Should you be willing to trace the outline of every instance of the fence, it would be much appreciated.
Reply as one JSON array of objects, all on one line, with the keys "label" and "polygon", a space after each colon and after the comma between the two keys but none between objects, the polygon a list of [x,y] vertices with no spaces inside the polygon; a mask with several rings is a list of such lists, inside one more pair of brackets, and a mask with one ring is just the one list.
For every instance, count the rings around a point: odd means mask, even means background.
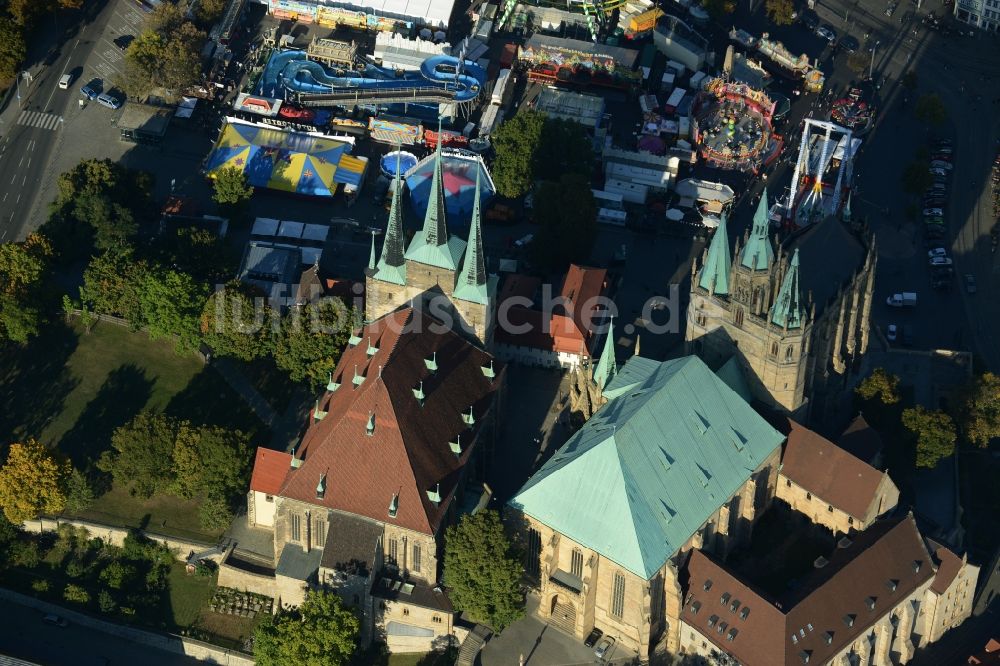
[{"label": "fence", "polygon": [[[116,326],[128,328],[132,327],[131,323],[122,318],[110,315],[87,311],[87,316],[91,317],[96,321],[108,323]],[[202,345],[199,349],[194,352],[203,362],[207,363],[209,358],[210,351],[206,346]],[[64,312],[69,316],[82,318],[84,313],[81,309],[74,309]]]}]

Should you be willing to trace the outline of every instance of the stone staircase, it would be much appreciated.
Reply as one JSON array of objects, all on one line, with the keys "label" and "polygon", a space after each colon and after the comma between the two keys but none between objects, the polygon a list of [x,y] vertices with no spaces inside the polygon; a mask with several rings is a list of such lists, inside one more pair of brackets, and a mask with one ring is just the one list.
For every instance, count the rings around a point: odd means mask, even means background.
[{"label": "stone staircase", "polygon": [[477,657],[492,633],[489,629],[481,625],[476,625],[474,629],[469,633],[461,645],[455,666],[474,666]]}]

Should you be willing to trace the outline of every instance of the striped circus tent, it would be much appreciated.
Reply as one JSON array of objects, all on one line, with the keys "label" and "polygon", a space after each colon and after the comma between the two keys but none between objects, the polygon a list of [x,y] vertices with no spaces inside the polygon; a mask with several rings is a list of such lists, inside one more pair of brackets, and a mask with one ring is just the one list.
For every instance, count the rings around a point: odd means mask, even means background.
[{"label": "striped circus tent", "polygon": [[221,169],[233,167],[243,170],[252,186],[306,195],[328,197],[333,196],[339,185],[359,186],[367,163],[350,155],[351,144],[345,142],[277,129],[236,123],[227,124],[207,159],[205,170],[210,178]]}]

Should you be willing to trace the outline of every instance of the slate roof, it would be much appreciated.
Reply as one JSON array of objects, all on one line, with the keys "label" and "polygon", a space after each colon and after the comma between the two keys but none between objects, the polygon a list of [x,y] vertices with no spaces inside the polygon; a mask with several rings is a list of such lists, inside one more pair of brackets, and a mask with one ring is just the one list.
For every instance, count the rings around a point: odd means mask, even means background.
[{"label": "slate roof", "polygon": [[938,567],[937,574],[931,586],[932,591],[940,595],[946,593],[948,588],[956,578],[964,563],[963,559],[946,547],[931,541],[931,545],[934,551],[934,557]]},{"label": "slate roof", "polygon": [[603,393],[610,399],[517,493],[509,505],[648,580],[750,476],[759,465],[779,447],[784,437],[772,428],[698,358],[691,356],[661,363],[638,357],[630,359]]},{"label": "slate roof", "polygon": [[792,238],[787,251],[798,249],[800,253],[801,268],[800,273],[800,292],[804,298],[811,291],[818,311],[822,311],[840,287],[844,285],[863,264],[866,250],[854,235],[836,217],[830,216],[806,228],[804,232]]},{"label": "slate roof", "polygon": [[278,494],[285,477],[291,466],[291,455],[284,452],[258,447],[256,454],[250,484],[250,490],[271,495]]},{"label": "slate roof", "polygon": [[883,446],[881,437],[876,430],[869,425],[863,416],[859,414],[849,425],[847,429],[843,432],[837,442],[839,446],[861,460],[871,463],[881,451]]},{"label": "slate roof", "polygon": [[[503,366],[487,353],[474,346],[430,316],[412,308],[404,308],[371,323],[359,334],[360,343],[345,350],[332,378],[339,388],[324,395],[319,405],[324,418],[311,422],[296,455],[304,460],[299,468],[289,471],[279,495],[435,535],[479,434],[482,418],[493,402],[494,393],[503,381]],[[326,475],[324,498],[317,498],[316,488],[322,475]],[[387,515],[394,495],[398,495],[398,510],[394,518]],[[461,456],[456,456],[449,444],[460,436]],[[436,505],[426,493],[438,489],[442,500]],[[484,371],[492,362],[496,377],[490,380]],[[414,390],[421,387],[425,397],[421,404]],[[474,423],[465,422],[471,405]],[[369,437],[368,428],[373,422],[375,428]]]},{"label": "slate roof", "polygon": [[278,563],[275,569],[275,574],[302,581],[308,581],[318,570],[322,555],[322,551],[318,549],[313,549],[306,553],[298,543],[287,543],[282,550]]},{"label": "slate roof", "polygon": [[882,473],[814,432],[789,419],[791,428],[782,458],[782,474],[818,498],[860,520],[864,519],[873,501],[883,477]]},{"label": "slate roof", "polygon": [[[827,565],[801,580],[791,593],[775,598],[767,598],[700,550],[693,551],[686,567],[686,594],[681,616],[683,621],[695,627],[722,651],[730,654],[743,666],[802,666],[806,655],[811,663],[823,664],[842,650],[907,596],[935,575],[935,569],[911,515],[877,523],[831,554]],[[869,608],[869,599],[874,599],[874,609]],[[741,614],[749,608],[746,618]]]},{"label": "slate roof", "polygon": [[379,523],[363,518],[339,512],[333,512],[329,519],[328,535],[321,561],[323,567],[342,571],[356,565],[367,572],[372,565],[379,541],[384,533],[384,526]]}]

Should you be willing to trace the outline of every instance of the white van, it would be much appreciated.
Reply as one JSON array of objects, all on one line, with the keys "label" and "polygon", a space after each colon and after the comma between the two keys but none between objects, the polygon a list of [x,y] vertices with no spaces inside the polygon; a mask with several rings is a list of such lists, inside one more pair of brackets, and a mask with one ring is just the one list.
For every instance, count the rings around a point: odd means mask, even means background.
[{"label": "white van", "polygon": [[67,73],[62,75],[58,82],[58,88],[65,90],[69,88],[74,78],[72,73]]}]

